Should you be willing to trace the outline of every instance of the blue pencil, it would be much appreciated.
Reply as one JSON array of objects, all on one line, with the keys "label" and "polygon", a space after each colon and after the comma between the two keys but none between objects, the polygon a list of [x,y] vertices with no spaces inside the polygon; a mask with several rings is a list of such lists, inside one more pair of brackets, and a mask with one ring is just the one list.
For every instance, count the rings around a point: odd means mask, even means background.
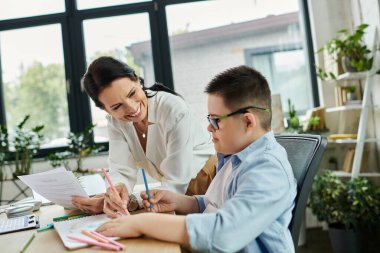
[{"label": "blue pencil", "polygon": [[[142,169],[142,173],[143,177],[146,190],[146,192],[148,196],[148,200],[150,201],[150,194],[148,186],[146,177],[145,172],[145,171],[142,167],[141,171]],[[154,205],[150,204],[150,208],[153,208],[153,206]]]}]

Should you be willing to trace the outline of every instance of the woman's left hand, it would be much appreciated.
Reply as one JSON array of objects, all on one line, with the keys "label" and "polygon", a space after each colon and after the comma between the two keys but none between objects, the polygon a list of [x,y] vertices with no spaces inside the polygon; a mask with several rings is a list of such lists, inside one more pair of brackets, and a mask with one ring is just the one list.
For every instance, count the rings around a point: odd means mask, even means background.
[{"label": "woman's left hand", "polygon": [[96,229],[96,232],[98,232],[106,236],[113,237],[120,237],[127,238],[143,236],[137,225],[139,215],[134,215],[132,216],[124,216],[110,221],[105,223]]},{"label": "woman's left hand", "polygon": [[103,212],[104,200],[104,194],[100,194],[89,198],[85,197],[77,196],[72,196],[71,200],[73,205],[80,210],[85,213],[94,214],[98,214]]}]

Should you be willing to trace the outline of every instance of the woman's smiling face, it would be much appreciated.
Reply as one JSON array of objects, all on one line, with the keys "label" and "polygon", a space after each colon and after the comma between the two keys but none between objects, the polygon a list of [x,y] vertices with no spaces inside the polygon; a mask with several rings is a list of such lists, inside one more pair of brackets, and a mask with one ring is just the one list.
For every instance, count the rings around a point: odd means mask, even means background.
[{"label": "woman's smiling face", "polygon": [[112,116],[117,119],[125,121],[135,122],[139,122],[143,120],[147,115],[147,97],[145,93],[142,89],[138,81],[133,81],[126,77],[122,77],[113,81],[110,86],[105,89],[99,94],[99,98],[100,102],[104,105],[104,109]]}]

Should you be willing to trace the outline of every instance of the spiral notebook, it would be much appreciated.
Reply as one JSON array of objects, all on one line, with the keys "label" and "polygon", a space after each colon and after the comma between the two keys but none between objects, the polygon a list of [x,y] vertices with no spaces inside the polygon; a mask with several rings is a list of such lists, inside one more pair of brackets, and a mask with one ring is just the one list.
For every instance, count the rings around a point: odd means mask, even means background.
[{"label": "spiral notebook", "polygon": [[[110,220],[104,213],[99,215],[87,216],[81,218],[69,220],[59,221],[54,222],[54,228],[58,233],[66,248],[71,249],[75,249],[89,246],[87,244],[78,242],[71,240],[67,237],[69,235],[87,239],[89,238],[81,233],[82,230],[94,230],[101,225],[106,222]],[[116,240],[120,238],[113,237],[109,239]]]}]

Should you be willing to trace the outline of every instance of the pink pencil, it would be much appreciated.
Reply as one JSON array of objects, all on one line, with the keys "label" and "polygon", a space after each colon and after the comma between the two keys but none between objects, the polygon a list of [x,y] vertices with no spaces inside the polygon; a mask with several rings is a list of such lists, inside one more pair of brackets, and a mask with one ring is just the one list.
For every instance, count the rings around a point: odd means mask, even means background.
[{"label": "pink pencil", "polygon": [[99,237],[100,238],[101,238],[108,241],[108,242],[120,247],[120,248],[124,249],[124,245],[113,240],[112,240],[109,238],[95,231],[91,231],[91,229],[89,232]]},{"label": "pink pencil", "polygon": [[[103,168],[102,167],[102,171],[107,181],[111,188],[117,196],[119,196],[120,201],[121,199],[116,189],[113,185],[105,169]],[[130,214],[127,208],[126,207],[125,211],[127,215],[131,215]]]},{"label": "pink pencil", "polygon": [[91,233],[90,232],[90,231],[83,230],[81,231],[82,233],[83,234],[97,241],[104,243],[110,243],[109,241],[104,239],[105,238],[101,238]]},{"label": "pink pencil", "polygon": [[120,247],[107,243],[103,243],[86,239],[74,236],[72,236],[68,235],[67,237],[72,240],[83,243],[91,245],[99,246],[103,248],[119,251],[117,250],[120,250]]}]

